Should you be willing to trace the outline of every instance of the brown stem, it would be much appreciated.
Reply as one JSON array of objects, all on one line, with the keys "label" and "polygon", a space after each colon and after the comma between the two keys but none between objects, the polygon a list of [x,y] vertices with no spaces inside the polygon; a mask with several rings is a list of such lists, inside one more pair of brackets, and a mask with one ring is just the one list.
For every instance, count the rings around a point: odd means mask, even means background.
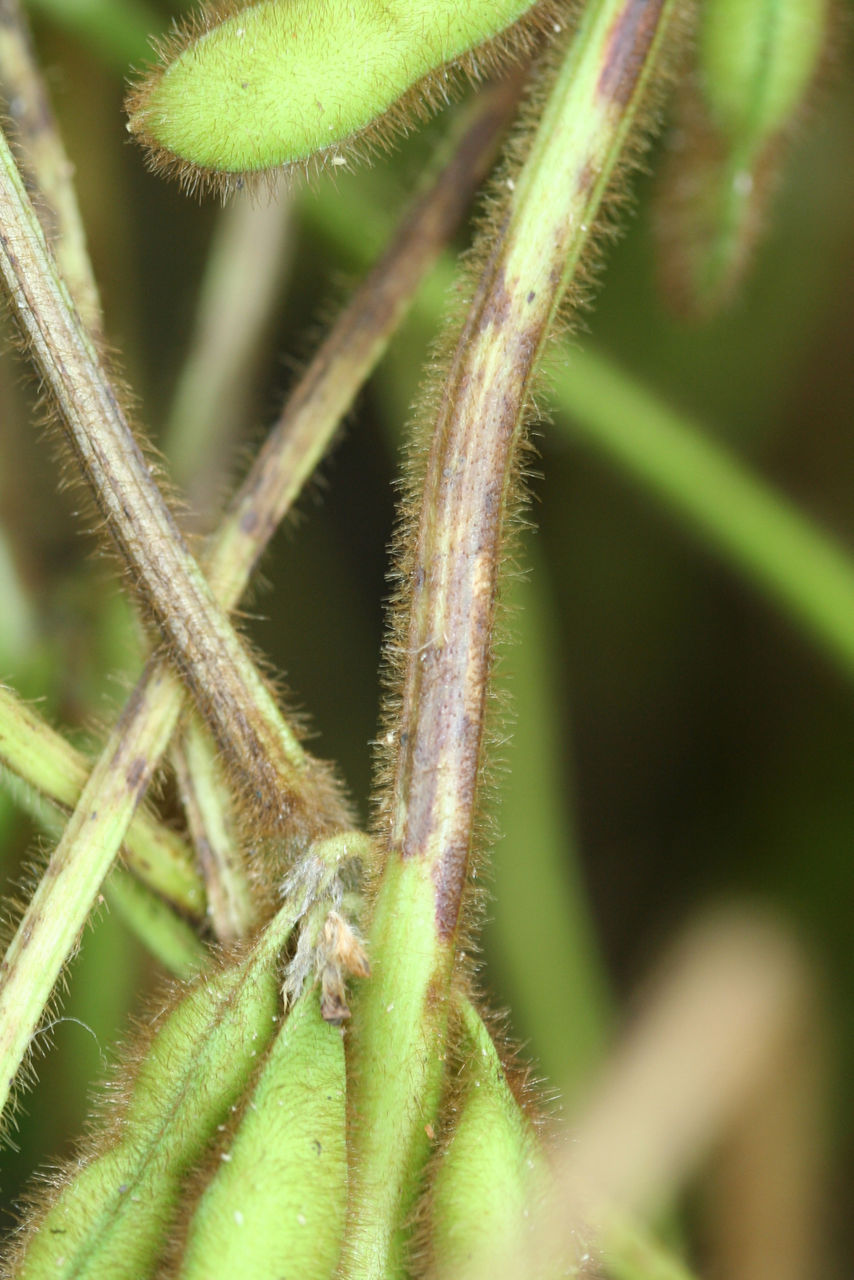
[{"label": "brown stem", "polygon": [[[275,513],[283,514],[337,428],[339,417],[368,373],[412,297],[416,285],[447,240],[489,162],[500,126],[506,119],[489,99],[484,109],[493,126],[484,135],[478,119],[461,144],[466,162],[442,173],[403,223],[407,230],[362,285],[328,342],[343,355],[346,332],[360,345],[361,360],[332,361],[325,346],[309,370],[322,411],[313,412],[307,397],[297,395],[293,413],[286,411],[275,430],[282,459],[272,444],[256,462],[211,549],[212,578],[225,606],[236,604],[253,566],[274,527]],[[57,978],[83,926],[94,897],[122,841],[136,800],[141,796],[168,741],[183,705],[183,690],[168,667],[152,658],[75,809],[67,836],[52,857],[40,890],[20,925],[5,964],[16,973],[16,985],[4,1007],[4,994],[10,978],[0,979],[0,1048],[4,1070],[0,1082],[0,1105],[5,1098]],[[73,839],[103,807],[103,790],[110,786],[117,813],[100,840],[81,843]],[[125,759],[129,742],[133,744],[133,791],[129,786]],[[381,287],[387,275],[400,281],[396,290]],[[45,951],[42,946],[45,921],[53,937]],[[433,202],[444,214],[433,217]],[[57,937],[57,920],[65,934]],[[410,258],[418,264],[411,272]]]}]

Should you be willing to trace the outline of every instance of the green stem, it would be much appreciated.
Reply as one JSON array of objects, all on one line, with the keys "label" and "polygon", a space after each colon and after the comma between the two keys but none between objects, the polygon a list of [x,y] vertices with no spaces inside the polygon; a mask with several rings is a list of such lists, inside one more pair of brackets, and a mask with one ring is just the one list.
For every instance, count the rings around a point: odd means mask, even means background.
[{"label": "green stem", "polygon": [[191,715],[179,742],[173,746],[172,754],[186,817],[206,883],[210,917],[215,935],[222,944],[231,943],[248,935],[257,922],[258,912],[252,896],[229,802],[230,798],[214,745],[196,716]]},{"label": "green stem", "polygon": [[139,725],[133,699],[117,722],[27,908],[0,967],[0,1108],[4,1107],[18,1069],[27,1052],[61,968],[75,948],[79,934],[137,806],[146,789],[169,736],[157,744],[161,750],[149,752],[145,723]]},{"label": "green stem", "polygon": [[[103,891],[108,902],[144,946],[173,974],[184,979],[200,970],[208,960],[208,952],[191,925],[157,894],[120,866],[114,866],[103,885]],[[42,794],[24,781],[12,786],[16,806],[29,814],[38,827],[56,843],[61,839],[66,816],[44,799]],[[131,823],[131,832],[140,819],[139,813]]]},{"label": "green stem", "polygon": [[126,74],[130,64],[143,62],[151,57],[149,38],[152,32],[159,30],[161,23],[160,15],[143,0],[71,0],[29,0],[29,7],[48,15],[84,40],[120,74]]},{"label": "green stem", "polygon": [[193,929],[165,903],[119,867],[114,867],[104,884],[104,891],[108,901],[127,926],[169,972],[182,979],[187,979],[199,972],[208,963],[209,953]]},{"label": "green stem", "polygon": [[[0,762],[26,784],[60,807],[71,810],[77,806],[92,769],[92,763],[46,723],[33,708],[24,703],[12,690],[0,685]],[[200,917],[204,914],[205,893],[191,851],[184,840],[143,808],[136,813],[123,839],[128,863],[140,879],[187,913]]]},{"label": "green stem", "polygon": [[695,1273],[669,1249],[654,1237],[641,1222],[616,1217],[607,1224],[604,1240],[603,1259],[610,1280],[695,1280]]},{"label": "green stem", "polygon": [[506,685],[513,698],[512,736],[502,747],[502,786],[497,818],[501,833],[492,857],[489,916],[483,938],[490,973],[502,984],[500,1000],[513,1010],[513,1033],[530,1044],[530,1051],[545,1076],[560,1089],[563,1105],[570,1106],[601,1060],[610,1032],[614,1005],[592,917],[573,818],[574,803],[567,780],[565,714],[559,691],[563,675],[548,595],[548,568],[535,538],[526,538],[524,549],[525,578],[508,582],[510,647]]},{"label": "green stem", "polygon": [[484,712],[491,665],[495,604],[508,505],[512,511],[514,475],[533,371],[565,290],[575,276],[599,207],[622,155],[676,4],[599,0],[585,7],[579,29],[553,87],[507,208],[493,219],[494,236],[479,248],[484,270],[438,400],[425,476],[414,479],[420,519],[398,568],[399,596],[409,602],[409,614],[395,637],[394,648],[405,657],[400,706],[383,740],[395,750],[392,784],[382,819],[388,859],[375,906],[370,944],[375,979],[362,989],[354,1022],[352,1104],[352,1210],[342,1274],[355,1280],[397,1276],[404,1270],[405,1224],[425,1161],[442,1083],[450,981],[457,951],[457,930],[468,873],[480,775]]}]

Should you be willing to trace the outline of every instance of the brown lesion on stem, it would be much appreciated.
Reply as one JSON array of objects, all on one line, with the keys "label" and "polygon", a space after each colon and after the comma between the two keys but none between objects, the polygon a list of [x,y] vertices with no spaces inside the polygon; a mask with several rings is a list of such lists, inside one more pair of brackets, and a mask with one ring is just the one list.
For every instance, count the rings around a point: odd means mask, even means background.
[{"label": "brown lesion on stem", "polygon": [[637,90],[639,73],[648,58],[651,47],[659,31],[661,15],[665,0],[633,0],[620,13],[613,25],[598,88],[599,93],[621,107],[628,105]]},{"label": "brown lesion on stem", "polygon": [[[471,856],[476,817],[499,576],[508,511],[515,507],[519,448],[532,375],[559,302],[584,252],[607,185],[618,170],[636,108],[673,9],[671,0],[623,0],[610,24],[595,34],[599,67],[591,82],[589,139],[569,161],[557,139],[544,132],[535,161],[519,175],[516,195],[501,220],[493,216],[491,249],[480,265],[479,282],[437,402],[424,475],[416,474],[412,489],[419,506],[418,526],[402,534],[398,601],[410,601],[398,648],[405,660],[398,713],[384,741],[399,743],[388,804],[388,848],[404,860],[424,859],[435,886],[435,918],[439,942],[451,942],[457,930]],[[536,181],[562,192],[550,221],[518,202],[519,184],[536,172]],[[572,94],[573,77],[568,76],[566,94]]]}]

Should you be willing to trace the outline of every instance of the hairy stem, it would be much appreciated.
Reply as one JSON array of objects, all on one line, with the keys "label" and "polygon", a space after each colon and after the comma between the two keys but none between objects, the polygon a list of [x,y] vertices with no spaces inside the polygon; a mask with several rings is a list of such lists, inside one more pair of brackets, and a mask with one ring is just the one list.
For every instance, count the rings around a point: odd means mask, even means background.
[{"label": "hairy stem", "polygon": [[[93,903],[126,832],[135,809],[150,782],[159,753],[146,754],[150,746],[145,722],[135,715],[136,702],[132,699],[118,720],[103,753],[92,772],[0,966],[0,1109],[4,1107],[16,1076],[47,1005],[57,977],[75,946]],[[168,740],[168,732],[158,745],[164,751]]]},{"label": "hairy stem", "polygon": [[495,215],[493,240],[480,250],[484,268],[441,392],[423,481],[418,482],[419,521],[399,571],[400,596],[410,602],[402,646],[405,665],[400,707],[385,740],[396,749],[392,785],[383,820],[388,857],[370,934],[376,977],[360,993],[355,1032],[352,1102],[354,1182],[344,1275],[361,1280],[402,1274],[405,1223],[425,1158],[442,1081],[448,998],[462,900],[467,881],[476,811],[499,570],[508,509],[533,372],[561,298],[576,273],[606,188],[615,172],[676,5],[669,1],[598,0],[585,7],[581,26],[561,67],[506,210]]},{"label": "hairy stem", "polygon": [[[380,355],[406,309],[421,278],[447,240],[489,164],[500,128],[506,123],[509,103],[505,90],[479,107],[453,158],[407,216],[394,242],[357,292],[310,367],[237,495],[212,546],[209,560],[213,584],[225,608],[236,603],[264,546],[331,440],[343,412]],[[136,799],[125,787],[126,743],[135,743],[134,759],[141,763],[133,778],[141,795],[167,745],[183,705],[183,689],[169,668],[152,659],[104,750],[33,901],[24,917],[0,973],[0,1106],[5,1099],[52,990],[127,829]],[[102,815],[96,843],[89,839],[96,814]],[[33,937],[39,938],[39,948],[28,948]]]},{"label": "hairy stem", "polygon": [[[191,924],[160,896],[119,865],[114,865],[103,884],[102,891],[110,908],[115,910],[123,922],[170,973],[183,978],[199,971],[209,958],[209,952]],[[14,788],[14,801],[53,842],[61,840],[66,816],[26,782]],[[131,832],[141,819],[138,813],[131,825]]]},{"label": "hairy stem", "polygon": [[[55,805],[67,810],[74,809],[79,801],[92,768],[92,762],[48,725],[36,711],[21,700],[12,690],[0,685],[0,762],[23,782]],[[195,868],[192,851],[181,837],[161,823],[143,808],[135,814],[123,839],[128,864],[143,881],[186,913],[199,917],[204,913],[205,894],[202,882]]]},{"label": "hairy stem", "polygon": [[248,935],[257,921],[257,907],[252,897],[229,803],[230,799],[214,745],[196,716],[191,716],[179,742],[173,745],[172,754],[184,809],[207,888],[208,910],[215,935],[221,943],[231,943]]},{"label": "hairy stem", "polygon": [[295,823],[300,829],[314,821],[315,782],[297,738],[282,716],[271,693],[221,609],[184,542],[126,421],[122,408],[60,278],[6,142],[0,139],[0,267],[34,358],[59,407],[66,434],[100,510],[141,595],[166,640],[183,677],[225,749],[232,755],[258,808],[278,828]]}]

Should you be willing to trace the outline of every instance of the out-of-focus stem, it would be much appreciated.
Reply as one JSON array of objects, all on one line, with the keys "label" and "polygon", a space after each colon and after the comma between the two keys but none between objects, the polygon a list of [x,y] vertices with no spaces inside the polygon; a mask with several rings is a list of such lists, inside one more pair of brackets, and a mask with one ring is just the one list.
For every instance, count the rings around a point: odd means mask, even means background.
[{"label": "out-of-focus stem", "polygon": [[399,571],[399,595],[410,604],[401,635],[404,670],[400,709],[385,739],[396,751],[392,786],[384,819],[387,860],[370,933],[374,980],[363,988],[354,1022],[352,1113],[353,1210],[345,1246],[344,1276],[365,1280],[402,1275],[404,1229],[419,1171],[429,1152],[428,1130],[436,1111],[442,1078],[449,987],[475,820],[499,567],[531,377],[557,308],[589,241],[592,223],[619,160],[676,4],[665,1],[597,0],[584,8],[579,29],[559,71],[506,210],[493,216],[494,238],[481,248],[482,274],[441,391],[423,483],[417,482],[419,523]]},{"label": "out-of-focus stem", "polygon": [[854,565],[850,554],[829,535],[707,433],[600,353],[579,350],[572,352],[564,366],[555,374],[554,389],[561,412],[560,427],[632,476],[720,555],[780,606],[850,676],[854,675]]},{"label": "out-of-focus stem", "polygon": [[86,238],[72,179],[73,169],[64,148],[45,86],[33,57],[26,21],[18,0],[0,0],[0,87],[20,145],[25,170],[32,173],[43,200],[39,208],[46,235],[52,245],[60,268],[85,325],[95,334],[101,332],[102,320],[100,300],[86,244]]},{"label": "out-of-focus stem", "polygon": [[114,867],[104,884],[104,892],[108,902],[131,930],[166,969],[179,978],[187,979],[204,967],[210,957],[207,949],[194,930],[165,903],[120,867]]},{"label": "out-of-focus stem", "polygon": [[525,1256],[509,1253],[500,1274],[473,1269],[470,1280],[541,1280],[579,1262],[580,1241],[586,1242],[593,1256],[591,1275],[600,1274],[594,1260],[601,1245],[607,1253],[609,1227],[613,1224],[618,1242],[625,1221],[648,1219],[676,1194],[752,1103],[758,1090],[771,1087],[791,1045],[811,1036],[814,998],[812,975],[792,937],[776,922],[748,914],[722,913],[693,926],[667,959],[630,1028],[597,1081],[588,1102],[570,1121],[571,1140],[559,1155],[554,1193],[532,1211]]},{"label": "out-of-focus stem", "polygon": [[145,0],[73,0],[29,0],[29,6],[34,10],[41,10],[83,39],[121,74],[125,74],[130,64],[150,57],[149,36],[160,28],[161,20],[157,12],[149,7]]},{"label": "out-of-focus stem", "polygon": [[170,464],[170,475],[187,496],[192,523],[209,529],[233,456],[237,432],[245,426],[245,407],[256,366],[260,339],[266,330],[279,289],[291,226],[289,193],[285,192],[263,204],[244,196],[235,198],[221,211],[200,292],[193,336],[179,378],[161,443]]}]

